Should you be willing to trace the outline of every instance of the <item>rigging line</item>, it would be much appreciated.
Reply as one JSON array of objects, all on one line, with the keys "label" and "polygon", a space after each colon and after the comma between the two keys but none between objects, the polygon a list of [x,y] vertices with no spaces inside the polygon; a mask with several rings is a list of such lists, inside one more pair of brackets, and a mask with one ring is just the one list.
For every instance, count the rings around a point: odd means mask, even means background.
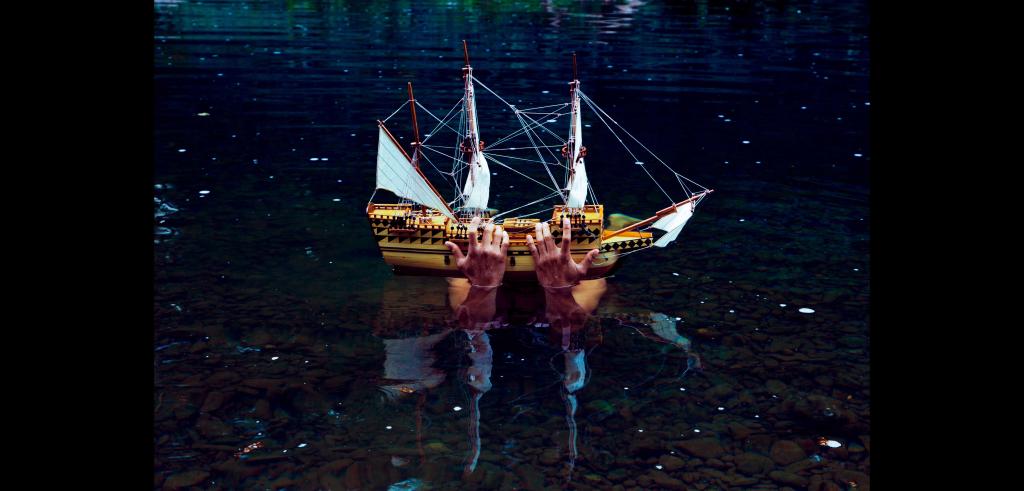
[{"label": "rigging line", "polygon": [[559,191],[555,188],[549,186],[511,167],[497,159],[492,156],[488,156],[490,161],[494,162],[528,179],[535,182],[557,194]]},{"label": "rigging line", "polygon": [[420,151],[419,155],[428,162],[433,169],[440,174],[447,176],[446,180],[447,182],[449,177],[454,183],[454,177],[449,174],[442,171],[429,159],[425,153],[421,152]]},{"label": "rigging line", "polygon": [[671,172],[682,177],[688,181],[701,188],[706,190],[707,188],[679,173],[673,169],[652,151],[649,149],[620,124],[616,121],[588,97],[577,89],[577,93],[597,112],[603,113],[606,116],[628,135],[631,138],[663,165]]},{"label": "rigging line", "polygon": [[[446,157],[449,156],[445,153],[428,146],[422,146],[421,148],[440,154]],[[450,176],[454,176],[454,172],[444,172],[437,169],[439,173]],[[421,153],[425,159],[426,155]],[[429,160],[428,158],[428,162],[430,162]]]},{"label": "rigging line", "polygon": [[519,111],[527,111],[552,107],[565,107],[569,105],[569,103],[562,103],[558,104],[555,104],[543,106],[522,109]]},{"label": "rigging line", "polygon": [[[504,158],[519,160],[536,163],[539,163],[547,165],[552,165],[554,164],[549,164],[545,161],[541,161],[519,157],[509,155],[499,154],[497,156]],[[484,152],[485,155],[489,156],[493,155],[489,152]]]},{"label": "rigging line", "polygon": [[493,216],[492,220],[496,218],[526,207],[542,202],[559,195],[560,194],[556,191],[542,198],[527,204],[508,210]]},{"label": "rigging line", "polygon": [[500,100],[515,111],[515,107],[510,104],[506,101],[477,78],[470,73],[472,80],[478,83],[489,92]]},{"label": "rigging line", "polygon": [[[486,150],[487,152],[504,151],[532,150],[535,147],[510,147],[508,148],[487,148]],[[543,146],[540,148],[560,148],[562,145],[550,145],[548,146]]]},{"label": "rigging line", "polygon": [[[600,112],[595,109],[595,114],[623,146],[626,150],[636,162],[641,162],[635,155],[610,126],[604,119]],[[640,166],[644,171],[663,193],[668,198],[670,205],[674,205],[675,201],[673,199],[647,169],[645,164],[640,164]],[[587,98],[582,99],[593,109],[595,108]]]},{"label": "rigging line", "polygon": [[390,115],[381,122],[386,122],[389,120],[402,109],[406,105],[408,101],[405,101]]},{"label": "rigging line", "polygon": [[[496,141],[491,144],[493,146],[498,145],[505,142],[514,137],[524,132],[526,130],[522,129],[517,130],[510,134]],[[517,110],[515,113],[517,114],[521,112]],[[536,123],[540,125],[545,123]]]},{"label": "rigging line", "polygon": [[[520,115],[516,115],[523,119],[529,119],[535,123],[529,130],[537,139],[543,143],[540,135],[533,131],[535,128],[540,127],[557,138],[560,143],[566,144],[567,140],[562,140],[559,136],[548,129],[528,116]],[[563,160],[545,146],[537,146],[532,137],[530,142],[538,148],[545,148],[552,157],[554,162],[560,162]]]},{"label": "rigging line", "polygon": [[543,129],[553,136],[559,141],[563,143],[563,144],[567,142],[567,140],[565,140],[559,135],[553,132],[544,125],[547,123],[541,123],[536,120],[528,115],[523,115],[524,118],[528,119],[534,123],[535,123],[535,127],[539,127]]},{"label": "rigging line", "polygon": [[454,131],[458,132],[446,123],[446,122],[452,114],[454,110],[458,105],[462,101],[460,100],[453,109],[449,111],[446,115],[444,119],[438,118],[432,113],[424,106],[417,101],[415,104],[422,109],[429,115],[435,119],[439,121],[438,125],[434,127],[434,128],[423,142],[429,140],[435,133],[438,128],[442,125]]},{"label": "rigging line", "polygon": [[[526,134],[532,145],[534,145],[534,149],[543,164],[543,167],[551,180],[556,189],[557,189],[559,185],[553,174],[551,172],[549,166],[540,152],[540,149],[536,147],[536,143],[527,125],[524,121],[522,116],[518,114],[515,115],[522,126],[526,129]],[[563,201],[565,201],[565,197],[560,190],[559,194]],[[557,162],[556,158],[555,162]]]}]

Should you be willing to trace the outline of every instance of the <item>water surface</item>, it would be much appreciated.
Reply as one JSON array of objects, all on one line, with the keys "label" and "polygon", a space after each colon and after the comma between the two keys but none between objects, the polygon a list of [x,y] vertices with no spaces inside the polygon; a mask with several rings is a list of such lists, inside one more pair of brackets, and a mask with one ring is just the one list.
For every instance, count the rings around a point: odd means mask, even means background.
[{"label": "water surface", "polygon": [[[550,487],[827,489],[869,486],[868,296],[869,55],[867,6],[848,2],[180,2],[154,3],[155,150],[154,155],[154,488],[194,485],[214,489],[385,489],[389,487],[536,489]],[[362,212],[373,188],[377,125],[405,100],[406,81],[414,82],[418,99],[434,113],[446,111],[461,95],[462,38],[469,41],[475,74],[501,94],[534,105],[564,103],[571,69],[568,53],[577,50],[583,90],[677,170],[714,190],[674,245],[628,257],[587,324],[584,347],[585,384],[574,392],[576,411],[567,416],[566,351],[529,322],[529,309],[507,327],[488,332],[491,386],[478,400],[479,457],[472,473],[463,473],[474,452],[470,405],[479,391],[467,375],[488,363],[468,355],[484,341],[457,329],[444,333],[451,311],[442,279],[395,277],[381,260]],[[641,216],[663,206],[646,181],[621,172],[628,159],[596,125],[586,133],[590,182],[609,211]],[[392,398],[387,392],[388,345],[442,334],[430,348],[435,386]],[[686,372],[686,351],[656,340],[652,318],[673,320],[704,368]],[[501,133],[500,103],[480,97],[483,132]],[[408,141],[411,130],[399,113],[389,125]],[[498,206],[522,198],[512,190],[495,192]]]}]

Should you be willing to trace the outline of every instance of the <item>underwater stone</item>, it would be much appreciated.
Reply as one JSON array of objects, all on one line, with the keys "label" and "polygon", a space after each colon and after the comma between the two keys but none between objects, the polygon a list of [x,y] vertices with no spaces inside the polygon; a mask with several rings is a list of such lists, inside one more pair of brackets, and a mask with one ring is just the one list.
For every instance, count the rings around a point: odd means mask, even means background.
[{"label": "underwater stone", "polygon": [[676,446],[690,454],[702,458],[709,458],[716,457],[726,452],[717,439],[713,438],[699,438],[692,440],[687,440],[676,443]]},{"label": "underwater stone", "polygon": [[685,462],[681,459],[677,457],[669,455],[664,455],[658,460],[659,464],[663,466],[665,470],[672,471],[679,469],[685,466]]},{"label": "underwater stone", "polygon": [[194,486],[204,481],[210,476],[210,472],[200,471],[191,471],[171,475],[164,483],[163,489],[170,490],[175,490],[185,488],[190,486]]},{"label": "underwater stone", "polygon": [[735,456],[735,463],[738,471],[745,475],[754,476],[761,475],[773,469],[775,465],[772,460],[762,455],[746,452]]},{"label": "underwater stone", "polygon": [[807,485],[808,479],[799,475],[783,471],[773,471],[769,473],[769,477],[773,480],[779,483],[803,487]]},{"label": "underwater stone", "polygon": [[802,448],[795,442],[787,440],[781,440],[774,443],[770,452],[771,459],[780,465],[788,465],[805,458],[806,454]]}]

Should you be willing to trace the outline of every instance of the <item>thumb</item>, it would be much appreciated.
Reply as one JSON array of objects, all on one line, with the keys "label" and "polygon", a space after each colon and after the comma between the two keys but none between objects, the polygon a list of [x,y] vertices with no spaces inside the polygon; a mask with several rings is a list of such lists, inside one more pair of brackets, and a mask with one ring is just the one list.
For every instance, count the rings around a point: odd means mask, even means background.
[{"label": "thumb", "polygon": [[593,249],[587,253],[587,254],[578,266],[578,270],[581,275],[585,275],[588,271],[594,261],[599,254],[599,249]]},{"label": "thumb", "polygon": [[452,253],[455,259],[457,264],[463,260],[464,256],[461,250],[458,245],[452,242],[448,241],[449,242],[445,242],[445,246],[447,246]]}]

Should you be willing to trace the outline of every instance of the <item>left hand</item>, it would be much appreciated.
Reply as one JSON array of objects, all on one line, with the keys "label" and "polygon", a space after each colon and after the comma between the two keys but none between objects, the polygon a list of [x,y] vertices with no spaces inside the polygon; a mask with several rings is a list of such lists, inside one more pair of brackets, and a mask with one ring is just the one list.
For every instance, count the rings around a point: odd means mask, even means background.
[{"label": "left hand", "polygon": [[495,286],[500,284],[506,268],[506,256],[509,243],[508,233],[490,222],[484,225],[482,239],[478,239],[477,234],[481,221],[480,217],[474,217],[469,224],[467,232],[469,240],[468,254],[464,255],[458,245],[450,241],[445,244],[451,251],[455,259],[457,267],[469,280],[473,286]]}]

